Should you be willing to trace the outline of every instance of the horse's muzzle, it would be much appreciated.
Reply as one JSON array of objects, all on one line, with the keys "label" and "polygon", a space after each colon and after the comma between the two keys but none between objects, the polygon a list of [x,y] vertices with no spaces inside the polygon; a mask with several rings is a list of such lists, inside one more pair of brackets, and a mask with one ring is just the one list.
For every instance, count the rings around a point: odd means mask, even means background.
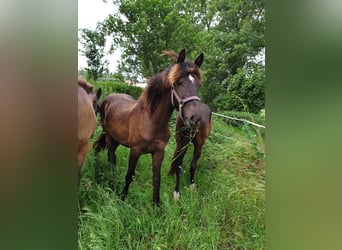
[{"label": "horse's muzzle", "polygon": [[200,120],[195,117],[196,116],[191,116],[190,118],[186,117],[184,119],[184,125],[190,128],[195,129],[193,128],[198,128],[200,125]]}]

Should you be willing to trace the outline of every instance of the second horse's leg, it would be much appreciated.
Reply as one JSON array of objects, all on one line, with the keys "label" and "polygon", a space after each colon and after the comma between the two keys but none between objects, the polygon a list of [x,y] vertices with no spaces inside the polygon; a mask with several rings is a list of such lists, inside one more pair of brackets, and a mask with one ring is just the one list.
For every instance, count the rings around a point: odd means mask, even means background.
[{"label": "second horse's leg", "polygon": [[173,198],[175,201],[179,200],[180,178],[181,180],[182,170],[182,165],[183,159],[185,155],[187,148],[186,146],[184,149],[184,146],[180,145],[177,144],[177,147],[174,153],[173,160],[171,164],[171,170],[172,168],[176,175],[176,184],[175,189],[173,193]]},{"label": "second horse's leg", "polygon": [[203,144],[195,140],[194,143],[194,147],[193,158],[190,165],[190,192],[193,192],[195,189],[195,173],[197,166],[197,162],[200,157],[202,152]]}]

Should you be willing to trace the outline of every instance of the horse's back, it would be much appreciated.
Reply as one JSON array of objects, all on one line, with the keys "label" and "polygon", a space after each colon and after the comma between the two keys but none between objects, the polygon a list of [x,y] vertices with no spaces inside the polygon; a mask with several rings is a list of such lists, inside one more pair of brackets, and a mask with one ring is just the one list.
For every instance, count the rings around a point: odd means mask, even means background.
[{"label": "horse's back", "polygon": [[78,142],[80,143],[88,141],[91,136],[93,133],[96,127],[96,116],[93,107],[92,102],[89,97],[87,93],[83,88],[79,86],[78,89]]},{"label": "horse's back", "polygon": [[103,118],[107,120],[113,116],[117,117],[118,116],[122,116],[122,114],[129,113],[129,112],[136,103],[137,102],[134,98],[129,95],[125,94],[115,93],[107,96],[103,101],[101,105],[101,116],[102,120]]},{"label": "horse's back", "polygon": [[113,93],[111,94],[106,97],[105,97],[104,101],[107,101],[111,103],[120,102],[125,102],[125,101],[127,102],[136,101],[133,97],[127,94],[119,93]]},{"label": "horse's back", "polygon": [[201,117],[201,122],[207,123],[209,124],[211,120],[211,111],[209,107],[204,103],[200,103]]},{"label": "horse's back", "polygon": [[114,93],[109,95],[103,100],[101,107],[105,112],[111,112],[114,110],[119,110],[124,109],[124,110],[128,109],[133,105],[137,102],[136,101],[132,96],[125,94],[118,93]]}]

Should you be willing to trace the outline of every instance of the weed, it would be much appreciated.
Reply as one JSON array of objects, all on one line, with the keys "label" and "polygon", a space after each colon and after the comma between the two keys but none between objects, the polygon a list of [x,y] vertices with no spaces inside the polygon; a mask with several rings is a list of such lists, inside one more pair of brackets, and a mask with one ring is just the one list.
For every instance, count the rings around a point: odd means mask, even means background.
[{"label": "weed", "polygon": [[[165,150],[165,156],[161,170],[161,208],[152,207],[152,180],[151,155],[140,156],[136,170],[136,177],[131,185],[127,199],[123,202],[119,198],[118,194],[124,186],[124,179],[127,169],[128,149],[120,145],[117,150],[117,166],[113,166],[107,162],[107,152],[102,151],[96,161],[91,149],[84,164],[79,192],[78,242],[80,249],[265,249],[265,176],[264,159],[257,152],[264,153],[263,138],[252,130],[247,131],[242,128],[232,127],[222,120],[213,117],[213,130],[203,149],[202,155],[198,162],[198,168],[196,174],[196,190],[193,194],[189,190],[189,169],[185,167],[181,184],[181,196],[179,202],[173,202],[172,193],[176,179],[167,175],[175,147],[175,140],[173,135]],[[193,147],[189,144],[187,153],[184,159],[184,165],[188,167],[191,160]],[[102,131],[98,129],[95,133],[94,138]],[[256,139],[251,144],[250,136]]]}]

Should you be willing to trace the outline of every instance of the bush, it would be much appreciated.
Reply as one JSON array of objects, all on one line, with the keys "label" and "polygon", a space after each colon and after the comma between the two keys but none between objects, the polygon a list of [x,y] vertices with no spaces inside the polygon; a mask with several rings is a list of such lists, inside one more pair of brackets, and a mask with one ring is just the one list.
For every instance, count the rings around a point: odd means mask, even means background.
[{"label": "bush", "polygon": [[136,99],[139,97],[143,90],[142,88],[135,86],[130,86],[125,83],[119,82],[112,82],[106,81],[108,82],[97,82],[93,85],[95,85],[96,89],[101,88],[102,90],[102,94],[101,99],[102,99],[108,95],[114,93],[124,93],[129,95]]},{"label": "bush", "polygon": [[81,183],[79,187],[78,228],[78,243],[79,249],[265,249],[265,159],[258,156],[266,151],[264,140],[260,140],[260,144],[251,143],[249,135],[242,129],[229,126],[225,123],[226,119],[215,116],[213,120],[213,130],[203,149],[196,173],[196,191],[190,192],[189,186],[189,168],[192,158],[193,146],[190,145],[183,162],[183,169],[180,187],[181,198],[178,203],[172,200],[172,194],[175,184],[175,177],[167,175],[176,144],[173,132],[165,150],[165,155],[161,169],[161,186],[160,193],[162,204],[160,209],[153,207],[151,203],[152,197],[151,155],[143,155],[138,160],[135,177],[126,200],[122,202],[119,195],[125,183],[125,175],[127,170],[129,149],[120,145],[117,150],[117,164],[114,168],[107,160],[107,155],[105,151],[100,152],[98,161],[95,160],[94,151],[90,149],[82,170]]},{"label": "bush", "polygon": [[259,113],[261,109],[265,108],[265,69],[263,65],[260,65],[251,63],[243,69],[239,68],[236,74],[229,76],[220,82],[212,83],[208,82],[201,87],[201,94],[202,100],[210,106],[212,110],[224,110],[255,113]]}]

